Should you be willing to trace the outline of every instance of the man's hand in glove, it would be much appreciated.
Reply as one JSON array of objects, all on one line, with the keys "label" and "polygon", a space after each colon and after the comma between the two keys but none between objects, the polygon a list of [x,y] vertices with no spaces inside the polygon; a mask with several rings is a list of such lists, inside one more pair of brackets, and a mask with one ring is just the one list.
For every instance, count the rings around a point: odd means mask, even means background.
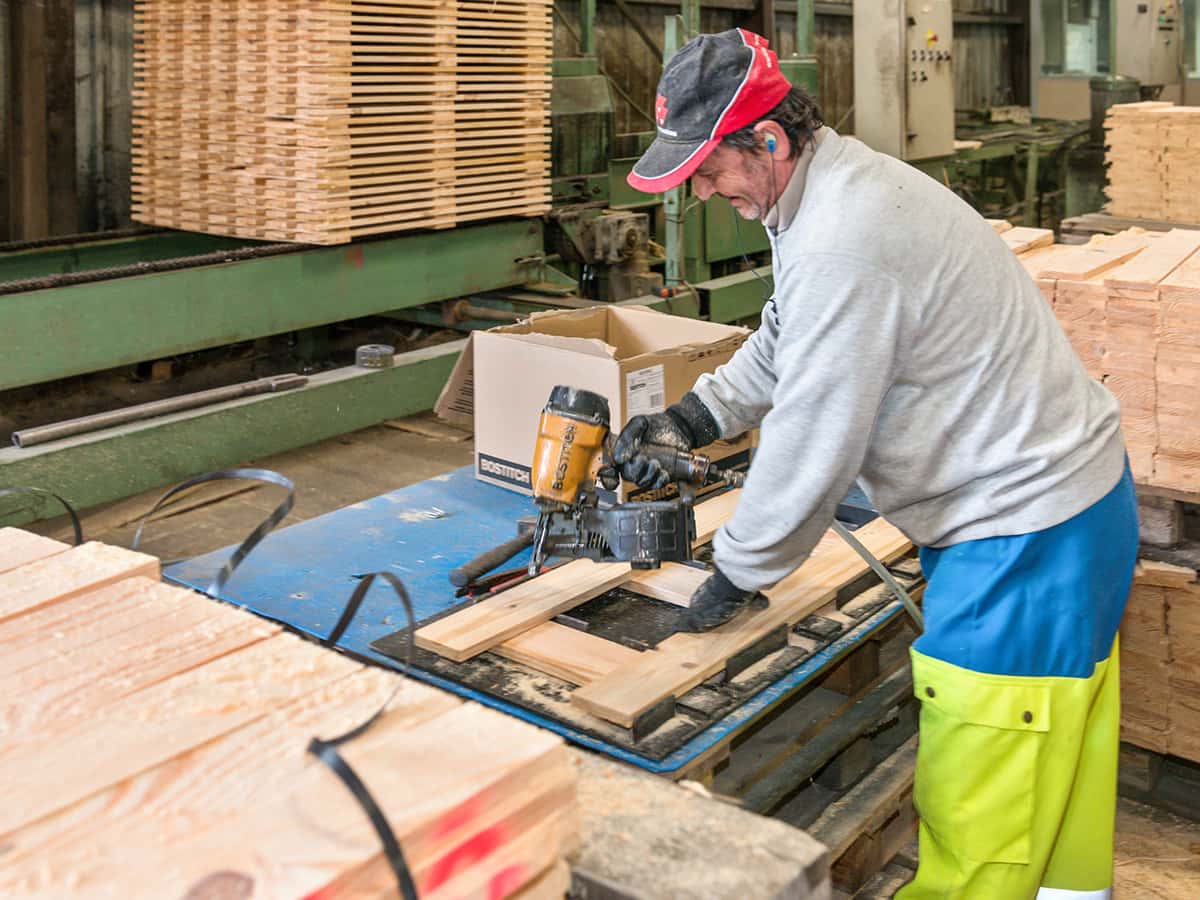
[{"label": "man's hand in glove", "polygon": [[767,602],[765,597],[756,591],[746,591],[733,584],[718,568],[714,568],[713,574],[697,588],[683,621],[684,631],[696,633],[706,632],[728,621],[748,605],[765,606]]},{"label": "man's hand in glove", "polygon": [[711,443],[720,436],[719,428],[712,415],[696,395],[690,392],[662,413],[634,416],[624,427],[613,448],[613,460],[623,477],[643,488],[659,489],[666,486],[670,477],[658,461],[643,454],[641,448],[649,444],[669,447],[686,452]]}]

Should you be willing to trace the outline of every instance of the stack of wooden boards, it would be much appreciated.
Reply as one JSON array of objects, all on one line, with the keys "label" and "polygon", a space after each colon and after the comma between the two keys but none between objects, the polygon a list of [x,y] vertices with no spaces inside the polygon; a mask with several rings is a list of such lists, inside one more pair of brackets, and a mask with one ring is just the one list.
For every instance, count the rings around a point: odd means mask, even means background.
[{"label": "stack of wooden boards", "polygon": [[1139,562],[1121,633],[1122,739],[1146,748],[1200,762],[1200,586],[1192,569],[1144,560]]},{"label": "stack of wooden boards", "polygon": [[[618,586],[686,607],[694,591],[707,576],[704,570],[668,563],[658,570],[634,572],[628,564],[576,560],[417,630],[417,645],[457,662],[490,650],[578,686],[570,700],[592,715],[631,729],[644,713],[682,694],[721,671],[727,660],[780,629],[786,630],[834,599],[838,591],[870,572],[860,556],[835,534],[829,531],[805,563],[766,593],[771,601],[769,608],[745,613],[729,623],[705,634],[676,633],[649,650],[641,651],[552,622],[552,618]],[[855,534],[880,559],[891,562],[912,550],[909,541],[886,521],[877,518]],[[696,505],[697,544],[705,543],[734,511],[740,492],[732,491]]]},{"label": "stack of wooden boards", "polygon": [[1200,494],[1200,422],[1195,414],[1200,376],[1200,231],[1176,229],[1162,234],[1132,229],[1110,236],[1098,236],[1086,245],[1047,245],[1025,250],[1017,255],[1052,306],[1070,342],[1090,374],[1105,384],[1121,403],[1123,429],[1135,478],[1139,483]]},{"label": "stack of wooden boards", "polygon": [[443,228],[485,218],[538,215],[549,208],[549,100],[552,27],[550,0],[205,0],[136,0],[133,166],[133,218],[150,224],[252,238],[332,244],[368,235],[419,228]]},{"label": "stack of wooden boards", "polygon": [[1183,223],[1200,223],[1200,124],[1200,107],[1187,107],[1156,101],[1116,105],[1110,108],[1105,122],[1108,172],[1106,192],[1109,198],[1108,211],[1115,216]]},{"label": "stack of wooden boards", "polygon": [[366,814],[330,769],[305,752],[311,737],[333,738],[364,721],[400,688],[375,726],[339,748],[381,807],[401,844],[422,898],[562,897],[566,887],[562,859],[578,840],[576,773],[561,740],[509,717],[320,648],[249,614],[160,581],[157,559],[95,542],[75,548],[15,529],[0,529],[0,776],[6,798],[0,809],[0,895],[10,898],[313,897],[376,897],[395,890],[395,880]]}]

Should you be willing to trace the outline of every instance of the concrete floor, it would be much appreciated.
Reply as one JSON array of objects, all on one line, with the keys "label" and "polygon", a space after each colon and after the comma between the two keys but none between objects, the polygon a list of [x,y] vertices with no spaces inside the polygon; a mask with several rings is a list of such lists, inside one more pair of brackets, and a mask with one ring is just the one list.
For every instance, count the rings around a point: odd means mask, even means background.
[{"label": "concrete floor", "polygon": [[[297,484],[296,505],[284,523],[291,524],[472,463],[472,442],[452,429],[426,426],[428,415],[391,426],[382,425],[261,460],[245,462],[282,472]],[[1123,798],[1118,808],[1115,881],[1117,900],[1195,900],[1200,897],[1200,824]],[[141,549],[169,559],[192,556],[232,543],[248,532],[277,505],[282,495],[279,488],[233,483],[204,487],[165,508],[147,527]],[[83,519],[87,537],[128,546],[140,518],[163,491],[154,491],[89,512]],[[52,520],[35,529],[68,540],[70,533],[66,520]]]}]

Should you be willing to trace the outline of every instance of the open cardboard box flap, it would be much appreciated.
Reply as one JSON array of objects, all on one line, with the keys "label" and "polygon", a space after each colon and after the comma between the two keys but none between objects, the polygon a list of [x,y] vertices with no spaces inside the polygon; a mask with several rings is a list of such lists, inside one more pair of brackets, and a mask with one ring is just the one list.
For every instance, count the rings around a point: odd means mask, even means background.
[{"label": "open cardboard box flap", "polygon": [[[576,353],[586,357],[601,357],[633,363],[644,357],[648,361],[670,351],[691,363],[708,356],[729,354],[751,334],[749,329],[670,315],[642,306],[598,306],[579,310],[551,310],[534,314],[528,319],[515,324],[489,329],[487,335],[505,335],[520,341]],[[472,428],[474,423],[474,360],[476,335],[472,333],[433,410],[441,419],[461,427]],[[570,382],[570,371],[563,371],[561,381]]]}]

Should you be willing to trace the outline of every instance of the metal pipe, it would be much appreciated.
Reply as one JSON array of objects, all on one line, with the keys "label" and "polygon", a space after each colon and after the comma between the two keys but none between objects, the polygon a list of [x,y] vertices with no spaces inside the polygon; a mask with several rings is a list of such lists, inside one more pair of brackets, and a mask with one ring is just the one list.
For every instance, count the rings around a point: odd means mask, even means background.
[{"label": "metal pipe", "polygon": [[121,409],[14,432],[12,436],[13,444],[21,449],[77,435],[88,433],[119,425],[249,396],[290,390],[307,384],[309,378],[291,373],[140,404]]},{"label": "metal pipe", "polygon": [[596,57],[596,0],[581,0],[581,54],[586,57]]},{"label": "metal pipe", "polygon": [[796,13],[796,31],[795,36],[796,48],[795,52],[797,56],[813,56],[813,38],[815,27],[815,0],[797,0]]},{"label": "metal pipe", "polygon": [[451,318],[454,323],[462,322],[472,319],[512,323],[518,321],[523,317],[521,313],[513,310],[489,307],[472,304],[464,299],[453,304],[451,308]]},{"label": "metal pipe", "polygon": [[[665,263],[665,284],[670,287],[679,286],[685,279],[684,263],[687,181],[664,194],[665,233],[666,258]],[[667,16],[664,22],[664,61],[669,60],[687,40],[690,11],[695,0],[683,0],[683,16]]]},{"label": "metal pipe", "polygon": [[681,0],[681,12],[683,24],[683,30],[679,45],[680,46],[698,35],[701,29],[701,0]]}]

